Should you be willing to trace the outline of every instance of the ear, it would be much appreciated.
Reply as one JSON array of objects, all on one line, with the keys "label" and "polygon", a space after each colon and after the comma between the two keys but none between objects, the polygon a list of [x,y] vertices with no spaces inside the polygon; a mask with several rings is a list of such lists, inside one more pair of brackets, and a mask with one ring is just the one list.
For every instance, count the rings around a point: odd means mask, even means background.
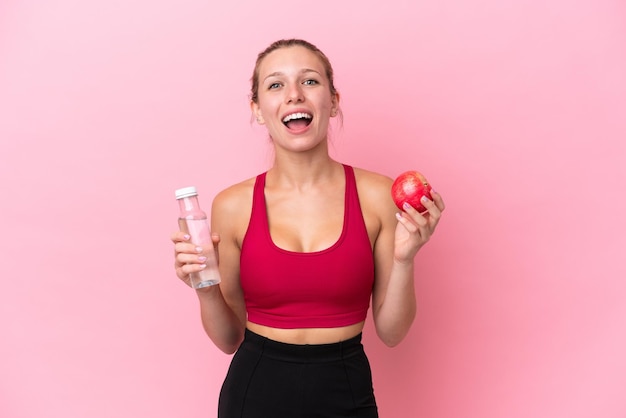
[{"label": "ear", "polygon": [[250,103],[251,110],[257,122],[261,125],[265,123],[260,109],[257,103],[251,100]]},{"label": "ear", "polygon": [[330,116],[333,117],[337,116],[339,109],[340,96],[338,92],[335,94],[331,100],[331,109]]}]

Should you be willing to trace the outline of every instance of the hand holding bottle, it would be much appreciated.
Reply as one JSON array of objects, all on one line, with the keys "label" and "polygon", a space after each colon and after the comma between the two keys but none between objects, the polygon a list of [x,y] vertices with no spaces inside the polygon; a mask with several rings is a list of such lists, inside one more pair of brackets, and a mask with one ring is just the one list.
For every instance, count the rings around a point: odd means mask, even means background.
[{"label": "hand holding bottle", "polygon": [[191,236],[183,231],[177,231],[172,234],[171,239],[174,244],[175,254],[175,271],[177,276],[190,287],[194,287],[192,284],[190,275],[196,275],[208,268],[207,261],[209,258],[206,254],[212,252],[217,262],[219,260],[216,247],[219,242],[219,237],[216,233],[211,235],[212,245],[197,245],[191,242]]},{"label": "hand holding bottle", "polygon": [[175,244],[175,264],[177,275],[190,286],[196,289],[202,288],[220,283],[221,279],[219,274],[216,251],[214,245],[219,241],[219,237],[212,238],[206,214],[201,209],[198,202],[196,187],[187,187],[176,191],[176,197],[179,203],[180,210],[179,221],[180,232],[173,235],[172,240]]}]

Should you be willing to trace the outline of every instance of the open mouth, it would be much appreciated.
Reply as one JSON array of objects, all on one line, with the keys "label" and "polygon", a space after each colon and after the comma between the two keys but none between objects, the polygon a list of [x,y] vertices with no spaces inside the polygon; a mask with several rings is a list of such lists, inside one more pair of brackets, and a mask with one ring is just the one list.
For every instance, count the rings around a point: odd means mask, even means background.
[{"label": "open mouth", "polygon": [[287,116],[283,118],[282,122],[288,129],[293,130],[300,130],[305,128],[311,123],[312,119],[312,115],[307,113],[297,112],[299,113],[294,113]]}]

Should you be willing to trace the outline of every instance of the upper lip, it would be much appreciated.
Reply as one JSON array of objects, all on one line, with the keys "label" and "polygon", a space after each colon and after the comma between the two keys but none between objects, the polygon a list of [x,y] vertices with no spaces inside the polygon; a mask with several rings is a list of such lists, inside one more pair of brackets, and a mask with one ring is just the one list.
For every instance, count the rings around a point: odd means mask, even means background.
[{"label": "upper lip", "polygon": [[303,109],[296,109],[294,110],[289,112],[283,115],[281,119],[282,122],[286,122],[291,119],[295,117],[306,117],[304,118],[312,119],[313,116],[311,112],[307,110]]}]

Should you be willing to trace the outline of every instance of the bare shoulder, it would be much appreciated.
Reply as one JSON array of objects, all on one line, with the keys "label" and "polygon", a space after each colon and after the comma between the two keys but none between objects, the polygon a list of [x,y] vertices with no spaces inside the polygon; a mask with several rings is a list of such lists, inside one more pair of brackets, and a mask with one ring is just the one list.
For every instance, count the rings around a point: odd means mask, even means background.
[{"label": "bare shoulder", "polygon": [[255,181],[254,177],[231,186],[221,191],[214,197],[213,204],[213,211],[225,211],[230,214],[239,211],[242,207],[251,206],[252,200],[252,193]]},{"label": "bare shoulder", "polygon": [[394,180],[385,175],[355,167],[354,170],[360,199],[365,202],[387,201],[392,203],[391,194],[391,186]]},{"label": "bare shoulder", "polygon": [[391,196],[391,186],[393,181],[390,177],[374,172],[362,169],[354,168],[361,210],[370,236],[371,243],[378,242],[378,237],[382,230],[395,225],[395,214],[397,210]]},{"label": "bare shoulder", "polygon": [[254,184],[256,178],[251,178],[228,187],[220,192],[214,197],[211,210],[212,226],[213,231],[219,233],[223,240],[230,236],[235,242],[240,243],[247,229],[252,208],[252,200]]}]

